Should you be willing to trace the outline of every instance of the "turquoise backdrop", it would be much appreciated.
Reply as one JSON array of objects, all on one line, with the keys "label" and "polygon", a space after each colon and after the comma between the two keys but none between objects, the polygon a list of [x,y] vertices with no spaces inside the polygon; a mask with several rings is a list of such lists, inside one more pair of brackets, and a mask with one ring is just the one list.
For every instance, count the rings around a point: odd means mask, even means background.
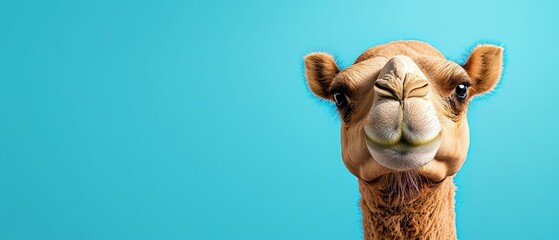
[{"label": "turquoise backdrop", "polygon": [[462,61],[472,47],[481,41],[501,44],[507,51],[506,69],[499,88],[489,96],[476,99],[470,108],[471,146],[467,160],[457,177],[457,226],[460,239],[553,239],[559,236],[556,217],[559,213],[558,92],[559,19],[557,2],[511,1],[462,1],[454,3],[439,1],[201,1],[141,0],[53,1],[1,0],[0,5],[0,239],[309,239],[360,239],[361,233],[357,181],[345,168],[340,156],[338,119],[329,107],[313,98],[304,83],[302,58],[306,54],[320,49],[335,54],[344,67],[350,65],[361,52],[374,45],[397,39],[418,39],[432,44],[452,60]]}]

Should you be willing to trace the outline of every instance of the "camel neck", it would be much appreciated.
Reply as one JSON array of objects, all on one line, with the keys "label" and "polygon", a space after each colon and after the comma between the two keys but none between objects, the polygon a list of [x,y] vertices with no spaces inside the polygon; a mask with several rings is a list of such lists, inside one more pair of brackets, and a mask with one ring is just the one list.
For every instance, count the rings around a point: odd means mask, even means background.
[{"label": "camel neck", "polygon": [[417,194],[410,198],[400,201],[394,200],[394,193],[393,189],[387,190],[386,185],[375,183],[369,183],[359,180],[359,187],[362,197],[360,203],[362,212],[363,234],[365,240],[398,239],[456,239],[455,217],[454,206],[454,194],[455,188],[451,176],[436,185],[428,184],[424,184],[418,188]]}]

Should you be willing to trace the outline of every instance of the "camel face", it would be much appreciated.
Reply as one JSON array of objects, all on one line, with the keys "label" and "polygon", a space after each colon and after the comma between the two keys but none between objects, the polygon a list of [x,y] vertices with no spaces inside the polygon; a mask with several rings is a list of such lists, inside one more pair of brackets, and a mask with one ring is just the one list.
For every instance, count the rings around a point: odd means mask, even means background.
[{"label": "camel face", "polygon": [[494,46],[479,46],[472,53],[464,67],[445,59],[441,53],[427,44],[415,41],[400,41],[377,46],[368,50],[359,57],[355,63],[340,72],[332,57],[323,53],[312,53],[305,58],[307,80],[312,91],[318,96],[332,101],[336,104],[342,120],[341,139],[343,160],[349,171],[367,182],[389,173],[405,171],[414,171],[436,182],[456,173],[466,158],[469,144],[469,130],[467,122],[467,111],[468,103],[473,96],[486,92],[492,89],[500,77],[502,58],[502,48]]},{"label": "camel face", "polygon": [[396,170],[409,170],[421,167],[429,163],[434,157],[440,146],[441,130],[441,125],[431,98],[431,85],[426,76],[410,57],[399,55],[389,60],[380,72],[370,93],[373,98],[373,103],[366,116],[364,129],[366,145],[372,157],[382,166]]}]

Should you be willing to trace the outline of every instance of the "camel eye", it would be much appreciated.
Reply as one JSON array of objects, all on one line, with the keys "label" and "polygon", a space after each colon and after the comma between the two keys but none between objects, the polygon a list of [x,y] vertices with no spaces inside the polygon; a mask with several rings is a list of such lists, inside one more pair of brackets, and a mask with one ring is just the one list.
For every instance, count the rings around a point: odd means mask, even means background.
[{"label": "camel eye", "polygon": [[341,107],[345,105],[347,101],[347,99],[345,95],[343,93],[339,92],[335,92],[333,96],[336,104],[339,107]]},{"label": "camel eye", "polygon": [[466,83],[462,83],[457,86],[455,92],[456,90],[456,95],[459,99],[464,100],[467,96],[467,92],[468,84]]}]

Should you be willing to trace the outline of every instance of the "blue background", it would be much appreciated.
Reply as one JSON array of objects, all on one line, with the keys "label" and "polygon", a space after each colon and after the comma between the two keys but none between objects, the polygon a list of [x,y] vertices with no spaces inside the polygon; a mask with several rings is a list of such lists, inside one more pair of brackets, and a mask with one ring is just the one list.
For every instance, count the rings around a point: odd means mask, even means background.
[{"label": "blue background", "polygon": [[451,59],[461,61],[479,40],[503,44],[507,52],[506,70],[498,89],[488,97],[479,98],[470,106],[471,146],[467,161],[455,180],[458,187],[456,210],[459,237],[463,239],[548,239],[559,234],[556,217],[559,213],[557,137],[559,133],[557,107],[559,38],[557,4],[473,1],[459,3],[387,1],[118,1],[0,1],[0,239],[360,239],[361,233],[357,181],[342,164],[339,143],[339,121],[330,108],[312,97],[304,82],[302,56],[321,49],[335,54],[344,67],[350,65],[361,52],[374,45],[397,39],[420,39],[433,45]]}]

